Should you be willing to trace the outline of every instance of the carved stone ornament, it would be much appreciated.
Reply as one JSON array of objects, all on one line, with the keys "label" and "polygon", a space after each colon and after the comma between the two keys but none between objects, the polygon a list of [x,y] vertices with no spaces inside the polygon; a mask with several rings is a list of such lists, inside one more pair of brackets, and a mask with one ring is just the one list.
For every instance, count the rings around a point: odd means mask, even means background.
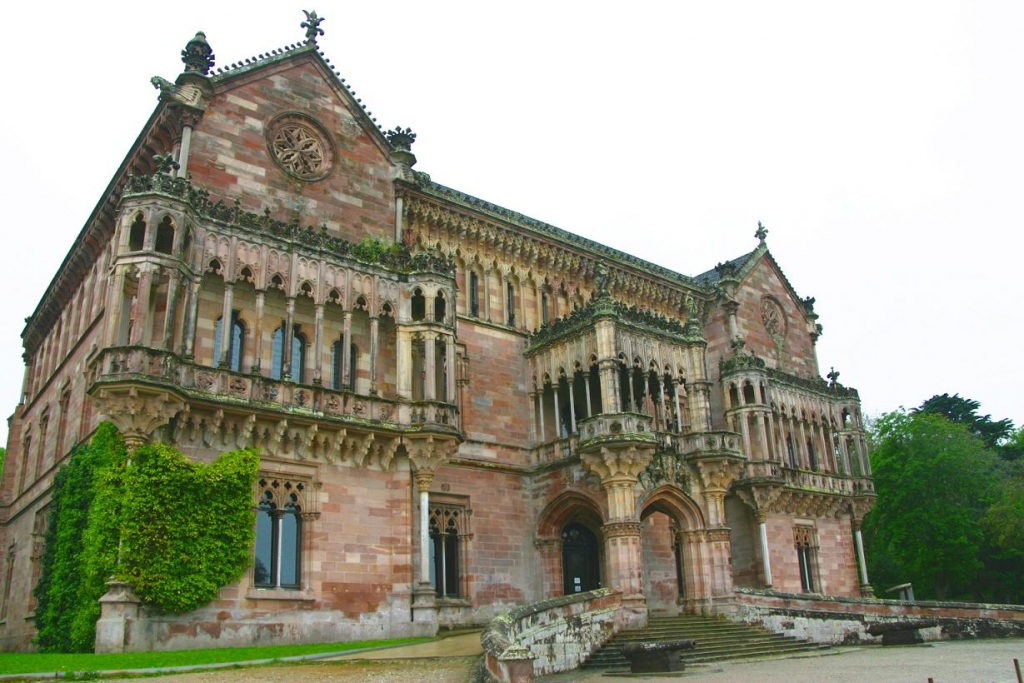
[{"label": "carved stone ornament", "polygon": [[333,168],[334,152],[330,137],[321,124],[310,117],[297,112],[289,112],[278,116],[272,120],[267,129],[267,139],[268,149],[275,163],[289,175],[304,181],[316,181],[327,177]]},{"label": "carved stone ornament", "polygon": [[765,298],[761,303],[761,316],[762,322],[767,332],[773,337],[781,337],[785,336],[786,330],[786,323],[785,316],[779,305],[771,299]]}]

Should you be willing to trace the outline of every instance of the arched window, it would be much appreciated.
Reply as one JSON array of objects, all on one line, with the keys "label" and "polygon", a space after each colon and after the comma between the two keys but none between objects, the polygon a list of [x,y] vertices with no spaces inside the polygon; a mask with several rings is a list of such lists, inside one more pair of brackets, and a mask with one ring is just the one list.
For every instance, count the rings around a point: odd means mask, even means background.
[{"label": "arched window", "polygon": [[158,227],[156,236],[155,251],[166,254],[172,254],[175,235],[175,229],[170,216],[165,216]]},{"label": "arched window", "polygon": [[550,314],[549,311],[549,298],[547,292],[541,292],[541,323],[545,325],[549,323]]},{"label": "arched window", "polygon": [[445,322],[446,316],[446,301],[444,295],[444,293],[439,291],[435,297],[434,304],[434,320],[439,323]]},{"label": "arched window", "polygon": [[[257,518],[254,575],[254,586],[262,588],[285,588],[296,589],[301,587],[301,570],[302,522],[299,500],[305,485],[285,482],[261,480],[260,485],[264,489],[259,502]],[[283,506],[277,505],[283,499]]]},{"label": "arched window", "polygon": [[475,317],[479,317],[480,312],[479,299],[479,279],[476,272],[470,272],[469,277],[469,295],[469,315]]},{"label": "arched window", "polygon": [[[232,311],[232,328],[229,340],[229,350],[226,368],[237,372],[241,371],[244,346],[245,329],[239,318],[239,311]],[[214,343],[213,366],[219,366],[221,361],[221,334],[222,316],[216,320],[214,335]]]},{"label": "arched window", "polygon": [[130,228],[129,239],[129,251],[141,251],[144,247],[146,228],[146,223],[142,214],[137,214]]},{"label": "arched window", "polygon": [[426,313],[426,301],[423,293],[421,289],[417,288],[414,291],[411,301],[411,313],[413,321],[421,321],[425,319]]},{"label": "arched window", "polygon": [[507,283],[506,299],[507,325],[514,327],[516,323],[515,310],[515,286],[511,283]]},{"label": "arched window", "polygon": [[[301,333],[299,325],[294,325],[291,337],[291,355],[290,378],[294,381],[299,383],[303,382],[306,363],[306,337]],[[273,336],[271,379],[282,379],[283,375],[284,353],[284,343],[283,326],[276,328]]]},{"label": "arched window", "polygon": [[349,370],[347,383],[343,383],[343,371],[344,357],[343,353],[344,345],[344,340],[338,339],[332,346],[332,372],[331,385],[333,389],[338,390],[345,388],[354,389],[358,354],[357,348],[355,344],[350,344]]},{"label": "arched window", "polygon": [[430,535],[431,573],[430,580],[439,597],[460,597],[460,585],[462,576],[460,550],[460,537],[465,534],[468,519],[465,507],[451,504],[432,504],[430,511],[429,529]]}]

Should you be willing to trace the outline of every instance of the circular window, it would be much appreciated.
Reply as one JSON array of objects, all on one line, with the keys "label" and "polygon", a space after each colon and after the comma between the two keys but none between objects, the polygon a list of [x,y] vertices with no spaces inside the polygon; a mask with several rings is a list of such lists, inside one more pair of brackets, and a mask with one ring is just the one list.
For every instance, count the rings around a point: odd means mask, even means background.
[{"label": "circular window", "polygon": [[334,152],[329,136],[320,124],[308,116],[297,113],[287,113],[278,116],[269,125],[267,133],[268,148],[272,157],[279,167],[291,176],[307,181],[315,181],[325,178],[332,171]]}]

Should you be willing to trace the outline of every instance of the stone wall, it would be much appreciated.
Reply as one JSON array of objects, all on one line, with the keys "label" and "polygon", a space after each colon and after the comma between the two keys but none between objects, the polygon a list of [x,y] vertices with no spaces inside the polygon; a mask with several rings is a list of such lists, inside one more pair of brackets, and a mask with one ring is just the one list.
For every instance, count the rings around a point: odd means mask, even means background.
[{"label": "stone wall", "polygon": [[593,591],[556,598],[512,609],[501,614],[490,623],[481,638],[489,673],[501,682],[528,682],[538,676],[575,669],[610,638],[618,628],[617,617],[621,607],[621,595],[608,587]]},{"label": "stone wall", "polygon": [[776,632],[817,642],[836,644],[877,643],[881,638],[867,633],[867,627],[875,623],[925,621],[939,624],[920,629],[920,634],[925,641],[966,639],[984,637],[1024,636],[1024,606],[991,604],[926,601],[919,602],[802,595],[758,590],[736,589],[738,612],[736,618],[750,624],[755,624]]}]

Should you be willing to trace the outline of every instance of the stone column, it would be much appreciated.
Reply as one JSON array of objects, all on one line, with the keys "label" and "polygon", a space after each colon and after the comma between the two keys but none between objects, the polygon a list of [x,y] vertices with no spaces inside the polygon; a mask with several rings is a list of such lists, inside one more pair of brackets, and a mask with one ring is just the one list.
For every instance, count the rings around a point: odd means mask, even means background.
[{"label": "stone column", "polygon": [[536,390],[529,393],[531,404],[530,439],[532,444],[537,444],[541,441],[537,437],[537,413],[539,399]]},{"label": "stone column", "polygon": [[586,404],[587,418],[593,417],[592,403],[590,391],[589,372],[585,372],[583,375],[584,380]]},{"label": "stone column", "polygon": [[151,293],[153,271],[149,268],[144,266],[141,270],[136,298],[135,317],[129,344],[140,344],[145,342],[146,332],[151,323],[149,313],[149,304]]},{"label": "stone column", "polygon": [[622,412],[622,407],[619,399],[618,382],[617,384],[618,362],[612,358],[607,358],[599,361],[599,375],[602,403],[602,409],[603,413],[615,413]]},{"label": "stone column", "polygon": [[761,460],[770,460],[771,458],[769,438],[765,423],[765,413],[762,411],[758,411],[756,418],[761,446],[763,450],[761,454]]},{"label": "stone column", "polygon": [[378,394],[377,381],[378,383],[377,370],[378,342],[379,321],[378,317],[372,317],[369,322],[370,330],[370,383],[369,394],[374,395]]},{"label": "stone column", "polygon": [[552,388],[554,408],[555,438],[557,440],[562,438],[561,419],[560,413],[559,394],[558,387],[559,381],[557,380],[552,383]]},{"label": "stone column", "polygon": [[352,311],[345,311],[343,315],[343,326],[342,373],[341,384],[346,387],[351,386],[354,388],[354,378],[350,377],[351,357],[351,331]]},{"label": "stone column", "polygon": [[750,439],[748,420],[748,413],[744,410],[742,410],[735,415],[736,419],[739,423],[740,431],[744,446],[745,455],[751,460],[755,460]]},{"label": "stone column", "polygon": [[168,282],[167,301],[167,305],[164,318],[164,324],[163,337],[161,343],[161,347],[166,350],[173,351],[174,347],[173,342],[175,327],[175,322],[180,286],[179,282],[180,276],[178,269],[172,269],[169,274]]},{"label": "stone column", "polygon": [[294,320],[295,296],[288,296],[286,299],[286,318],[282,326],[282,366],[281,379],[288,381],[292,379],[292,355],[294,332]]},{"label": "stone column", "polygon": [[729,339],[733,340],[739,337],[739,333],[737,321],[737,314],[739,306],[739,303],[735,301],[726,301],[723,305],[727,315],[727,322],[729,334]]},{"label": "stone column", "polygon": [[681,410],[680,392],[685,391],[685,385],[680,378],[673,386],[674,390],[673,393],[676,413],[677,429],[676,428],[677,433],[682,434],[684,430],[684,423],[683,414]]},{"label": "stone column", "polygon": [[771,568],[768,539],[766,524],[766,517],[765,513],[761,512],[757,514],[759,529],[763,571],[765,585],[766,589],[772,587],[773,582]]},{"label": "stone column", "polygon": [[185,314],[184,331],[184,355],[185,359],[190,361],[194,359],[194,350],[199,308],[199,295],[202,281],[200,276],[195,276],[192,281]]},{"label": "stone column", "polygon": [[425,335],[424,358],[424,399],[430,401],[436,400],[436,374],[435,360],[436,356],[434,335],[429,333]]},{"label": "stone column", "polygon": [[220,357],[214,360],[217,367],[229,367],[231,355],[231,342],[233,323],[233,293],[234,283],[225,281],[224,286],[224,292],[220,334]]},{"label": "stone column", "polygon": [[855,546],[859,571],[861,595],[867,597],[872,597],[874,594],[873,589],[870,585],[866,564],[866,556],[864,550],[862,536],[862,520],[858,518],[852,518],[851,524],[854,534]]},{"label": "stone column", "polygon": [[323,347],[324,305],[323,303],[315,303],[315,329],[314,334],[313,357],[314,362],[312,383],[316,385],[322,385]]},{"label": "stone column", "polygon": [[446,363],[445,373],[446,391],[446,401],[449,403],[455,403],[456,389],[456,360],[455,341],[454,337],[449,335],[445,339]]},{"label": "stone column", "polygon": [[260,374],[263,351],[263,327],[265,303],[265,290],[256,290],[255,295],[255,310],[254,329],[253,333],[254,339],[254,355],[251,370],[252,374]]},{"label": "stone column", "polygon": [[544,412],[544,388],[538,393],[539,410],[540,437],[538,441],[542,443],[546,441],[546,428]]},{"label": "stone column", "polygon": [[576,433],[576,417],[574,396],[575,380],[575,372],[572,377],[572,381],[568,383],[569,403],[570,408],[569,423],[569,435]]}]

